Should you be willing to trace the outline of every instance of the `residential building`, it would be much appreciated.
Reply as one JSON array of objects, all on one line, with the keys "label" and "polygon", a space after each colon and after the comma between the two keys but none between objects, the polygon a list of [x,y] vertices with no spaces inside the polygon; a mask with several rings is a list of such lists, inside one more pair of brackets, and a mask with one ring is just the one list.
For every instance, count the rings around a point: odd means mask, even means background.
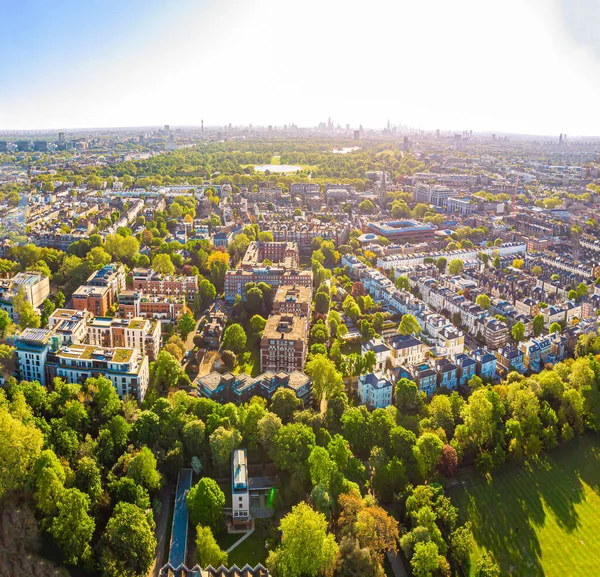
[{"label": "residential building", "polygon": [[117,299],[118,294],[126,288],[126,273],[124,265],[120,264],[109,264],[91,274],[87,281],[87,286],[107,287],[109,292],[109,307],[113,306]]},{"label": "residential building", "polygon": [[302,371],[306,362],[307,350],[307,337],[308,323],[306,317],[284,314],[275,314],[270,316],[263,332],[260,347],[261,371],[283,371],[287,372]]},{"label": "residential building", "polygon": [[457,368],[457,381],[459,386],[466,386],[468,382],[476,373],[477,361],[466,354],[462,353],[454,357],[453,360]]},{"label": "residential building", "polygon": [[196,276],[171,275],[171,276],[158,274],[150,268],[146,269],[142,268],[136,268],[132,270],[133,285],[133,289],[140,291],[145,294],[155,296],[185,296],[190,302],[194,297],[198,290],[198,280]]},{"label": "residential building", "polygon": [[373,369],[374,371],[383,372],[388,368],[388,363],[391,358],[391,350],[388,344],[384,343],[382,339],[371,339],[371,340],[361,344],[361,355],[364,357],[369,350],[375,354],[376,361]]},{"label": "residential building", "polygon": [[496,380],[497,376],[496,368],[497,364],[497,359],[493,354],[482,349],[479,349],[471,353],[476,362],[476,374],[485,382],[491,382]]},{"label": "residential building", "polygon": [[136,398],[141,402],[146,394],[149,378],[149,368],[148,357],[133,348],[111,348],[80,344],[74,344],[59,349],[55,354],[56,360],[55,375],[70,383],[83,383],[87,378],[104,376],[110,380],[121,398],[130,395]]},{"label": "residential building", "polygon": [[105,316],[108,312],[110,308],[110,289],[106,286],[98,286],[82,285],[73,293],[72,298],[73,308],[77,310],[85,310],[89,311],[96,316]]},{"label": "residential building", "polygon": [[119,316],[126,318],[143,317],[172,322],[176,321],[181,314],[186,305],[186,301],[185,296],[152,296],[144,294],[140,291],[135,291],[127,290],[120,293],[118,297]]},{"label": "residential building", "polygon": [[383,373],[378,371],[359,376],[357,388],[359,397],[362,403],[372,408],[383,408],[393,404],[393,398],[394,386],[390,379]]},{"label": "residential building", "polygon": [[31,304],[38,312],[44,300],[48,297],[50,291],[49,278],[38,272],[21,272],[9,279],[0,279],[0,309],[7,311],[13,321],[18,321],[13,308],[13,300],[17,295],[22,293],[25,300]]},{"label": "residential building", "polygon": [[160,324],[156,320],[139,317],[128,319],[105,317],[97,317],[88,321],[86,329],[87,343],[104,347],[118,347],[133,348],[137,350],[143,355],[147,355],[150,361],[156,360],[160,348],[161,336]]},{"label": "residential building", "polygon": [[514,370],[520,373],[525,373],[524,357],[523,352],[511,345],[507,345],[496,351],[497,371],[503,375],[505,375],[509,372]]},{"label": "residential building", "polygon": [[508,324],[493,317],[486,317],[483,322],[483,337],[486,345],[493,349],[497,349],[505,345],[509,339],[509,333]]},{"label": "residential building", "polygon": [[429,354],[429,347],[419,339],[411,335],[404,335],[398,334],[386,339],[387,346],[390,348],[390,353],[391,363],[393,367],[402,366],[409,366],[421,364],[426,360]]},{"label": "residential building", "polygon": [[250,520],[250,507],[249,484],[246,449],[237,449],[233,451],[232,460],[232,516],[234,525],[240,524],[247,524]]},{"label": "residential building", "polygon": [[198,377],[197,384],[199,396],[210,398],[221,403],[232,402],[236,404],[247,402],[255,395],[270,400],[275,392],[280,388],[286,388],[292,390],[303,402],[306,407],[310,406],[312,399],[312,380],[304,373],[297,371],[288,373],[267,371],[256,377],[252,377],[243,373],[238,374],[211,372],[210,374]]},{"label": "residential building", "polygon": [[60,344],[63,345],[84,343],[87,337],[87,323],[92,318],[92,314],[88,310],[65,309],[55,309],[48,319],[48,328],[52,330],[55,335],[59,335]]},{"label": "residential building", "polygon": [[458,374],[458,367],[451,360],[444,358],[435,360],[435,370],[437,374],[437,385],[440,387],[445,387],[452,391],[457,388],[458,380],[457,376]]},{"label": "residential building", "polygon": [[45,370],[47,357],[50,352],[56,345],[53,331],[48,329],[39,329],[27,328],[15,337],[16,373],[18,380],[37,381],[44,387],[48,383]]},{"label": "residential building", "polygon": [[419,389],[425,392],[429,396],[433,394],[437,387],[438,374],[430,365],[425,363],[413,366],[409,370],[412,376]]},{"label": "residential building", "polygon": [[227,320],[227,315],[220,311],[218,311],[209,313],[208,317],[202,330],[202,336],[207,347],[218,348],[220,345],[223,333],[224,332]]},{"label": "residential building", "polygon": [[283,285],[278,288],[274,296],[272,312],[276,314],[286,313],[296,315],[303,315],[308,316],[311,308],[312,290],[310,286]]}]

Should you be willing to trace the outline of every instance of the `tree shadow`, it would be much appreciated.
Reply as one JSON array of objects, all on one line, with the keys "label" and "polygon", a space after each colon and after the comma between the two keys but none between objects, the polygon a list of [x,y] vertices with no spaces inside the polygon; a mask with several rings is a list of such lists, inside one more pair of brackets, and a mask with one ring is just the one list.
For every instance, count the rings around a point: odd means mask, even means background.
[{"label": "tree shadow", "polygon": [[463,488],[457,498],[464,516],[471,521],[475,539],[479,546],[486,548],[500,565],[502,575],[518,575],[541,577],[545,575],[542,563],[542,551],[537,533],[545,524],[548,516],[552,516],[559,527],[567,533],[577,530],[581,524],[577,508],[586,498],[586,485],[600,495],[600,438],[590,435],[573,441],[541,459],[531,466],[508,465],[501,472],[497,472],[489,483],[479,477],[463,483]]}]

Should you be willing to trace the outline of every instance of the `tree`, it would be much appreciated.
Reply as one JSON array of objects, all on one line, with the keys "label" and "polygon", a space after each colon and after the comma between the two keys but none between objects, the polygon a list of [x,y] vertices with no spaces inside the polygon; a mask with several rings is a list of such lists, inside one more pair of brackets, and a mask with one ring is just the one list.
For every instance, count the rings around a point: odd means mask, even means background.
[{"label": "tree", "polygon": [[261,337],[267,322],[262,316],[257,314],[252,316],[250,320],[250,325],[252,329],[253,334],[257,337]]},{"label": "tree", "polygon": [[157,254],[152,260],[152,267],[155,272],[159,274],[169,276],[174,274],[175,268],[169,254]]},{"label": "tree", "polygon": [[549,331],[550,334],[559,333],[559,335],[562,331],[562,327],[561,326],[558,322],[554,322],[550,324]]},{"label": "tree", "polygon": [[447,259],[444,257],[439,257],[436,262],[435,265],[438,269],[440,273],[443,273],[446,269],[447,263]]},{"label": "tree", "polygon": [[464,263],[462,260],[458,259],[453,259],[448,265],[448,270],[449,274],[454,275],[460,274],[462,271],[464,267]]},{"label": "tree", "polygon": [[442,453],[444,444],[438,436],[432,433],[423,433],[417,440],[416,447],[418,451],[417,455],[417,459],[421,473],[426,480],[433,474],[436,465]]},{"label": "tree", "polygon": [[500,269],[501,265],[501,263],[500,259],[498,255],[496,255],[493,260],[492,262],[492,266],[497,269]]},{"label": "tree", "polygon": [[335,577],[354,577],[358,575],[362,577],[384,577],[385,573],[379,562],[373,552],[367,547],[361,547],[357,539],[351,535],[346,535],[340,540],[339,553],[334,573]]},{"label": "tree", "polygon": [[457,565],[468,571],[470,568],[471,553],[474,546],[474,541],[470,522],[466,522],[463,526],[459,527],[451,534],[450,538],[452,559],[454,560]]},{"label": "tree", "polygon": [[306,374],[312,377],[313,393],[318,404],[324,396],[328,398],[343,390],[343,385],[342,376],[335,367],[335,363],[322,354],[317,354],[307,364],[305,368]]},{"label": "tree", "polygon": [[429,541],[430,542],[419,542],[415,544],[414,551],[411,561],[411,566],[414,577],[431,577],[435,571],[440,567],[440,557],[437,545],[433,542]]},{"label": "tree", "polygon": [[15,315],[18,319],[18,324],[22,329],[29,328],[40,328],[40,317],[36,312],[31,303],[25,299],[23,290],[20,290],[13,298],[12,304]]},{"label": "tree", "polygon": [[363,213],[364,214],[371,214],[375,211],[375,206],[372,201],[371,201],[367,199],[360,203],[358,207],[359,211]]},{"label": "tree", "polygon": [[127,476],[131,478],[138,484],[144,487],[150,491],[156,489],[160,486],[161,476],[157,469],[157,462],[155,457],[151,450],[147,447],[143,447],[133,458],[129,463],[127,470]]},{"label": "tree", "polygon": [[338,547],[333,534],[327,532],[327,520],[323,514],[315,511],[305,503],[300,503],[292,508],[291,512],[282,519],[279,528],[281,535],[281,544],[278,549],[269,553],[266,565],[274,568],[274,572],[281,577],[313,577],[330,574],[333,570],[338,551]]},{"label": "tree", "polygon": [[153,363],[152,378],[153,385],[160,391],[166,391],[176,387],[179,381],[180,377],[184,374],[180,364],[170,353],[163,349],[158,353],[157,360]]},{"label": "tree", "polygon": [[221,426],[213,431],[209,438],[209,444],[214,465],[220,470],[224,470],[228,467],[230,460],[232,451],[240,445],[241,441],[241,435],[237,429],[229,430]]},{"label": "tree", "polygon": [[41,321],[40,319],[41,326],[45,326],[47,323],[50,316],[54,311],[56,307],[54,303],[50,300],[46,298],[42,304],[42,308]]},{"label": "tree", "polygon": [[132,503],[119,502],[116,506],[104,532],[102,543],[101,565],[105,572],[112,577],[145,577],[153,561],[156,548],[156,541],[153,530],[144,511]]},{"label": "tree", "polygon": [[269,231],[263,231],[258,234],[258,241],[265,242],[273,242],[274,236],[273,238],[273,233]]},{"label": "tree", "polygon": [[488,295],[484,293],[482,293],[476,297],[476,304],[482,308],[484,310],[488,310],[490,306],[490,299]]},{"label": "tree", "polygon": [[90,457],[83,457],[78,463],[75,478],[75,483],[76,487],[89,496],[92,505],[98,503],[103,491],[101,473],[96,461]]},{"label": "tree", "polygon": [[329,310],[331,301],[330,297],[327,293],[319,292],[315,295],[314,304],[315,308],[315,312],[326,315]]},{"label": "tree", "polygon": [[216,289],[213,283],[212,283],[207,279],[203,279],[199,284],[198,294],[202,305],[202,308],[206,308],[210,302],[214,301],[216,297]]},{"label": "tree", "polygon": [[402,335],[417,335],[421,332],[421,328],[416,318],[411,314],[404,314],[399,325],[398,330]]},{"label": "tree", "polygon": [[188,335],[195,330],[196,326],[196,322],[194,318],[191,313],[187,312],[180,316],[177,324],[178,330],[183,340],[186,340]]},{"label": "tree", "polygon": [[407,291],[410,290],[410,285],[407,277],[401,275],[396,278],[394,282],[395,285],[398,290],[403,290]]},{"label": "tree", "polygon": [[95,524],[93,518],[89,516],[90,499],[86,494],[75,488],[64,490],[57,505],[58,515],[53,519],[50,529],[51,534],[61,550],[66,563],[75,565],[82,561],[87,561],[91,556],[92,550],[90,544],[95,528]]},{"label": "tree", "polygon": [[55,297],[55,302],[56,308],[63,308],[65,305],[66,299],[64,293],[60,290],[58,290]]},{"label": "tree", "polygon": [[299,423],[292,423],[282,427],[275,433],[269,453],[275,464],[279,469],[288,471],[298,467],[303,467],[316,443],[316,439],[313,430],[306,425]]},{"label": "tree", "polygon": [[531,274],[536,277],[538,277],[542,275],[543,271],[541,267],[537,265],[536,265],[531,268]]},{"label": "tree", "polygon": [[284,423],[288,423],[291,419],[294,412],[301,409],[303,405],[302,400],[298,398],[296,394],[293,390],[281,387],[280,386],[273,395],[270,408],[272,412],[276,414]]},{"label": "tree", "polygon": [[500,569],[489,553],[486,551],[484,551],[475,564],[473,573],[474,577],[500,577],[501,574]]},{"label": "tree", "polygon": [[516,323],[512,326],[511,332],[512,336],[515,341],[518,342],[522,341],[525,337],[525,325],[520,321]]},{"label": "tree", "polygon": [[9,413],[8,407],[0,403],[0,444],[0,498],[8,491],[19,489],[30,477],[30,473],[41,453],[43,441],[43,434],[31,421],[26,424]]},{"label": "tree", "polygon": [[86,259],[95,266],[104,266],[110,263],[112,259],[111,255],[105,251],[102,247],[93,247],[87,255]]},{"label": "tree", "polygon": [[238,354],[244,351],[246,346],[247,338],[246,334],[243,328],[240,324],[234,323],[227,327],[224,333],[222,343],[222,348],[231,350],[235,353]]},{"label": "tree", "polygon": [[216,568],[222,565],[228,567],[228,554],[220,548],[213,535],[211,528],[198,525],[196,529],[196,543],[198,558],[198,562],[201,567],[207,567],[210,565]]},{"label": "tree", "polygon": [[545,322],[544,316],[543,315],[538,313],[533,319],[533,332],[536,337],[540,336],[543,330]]},{"label": "tree", "polygon": [[456,472],[458,465],[458,458],[456,450],[451,445],[445,444],[443,447],[441,455],[437,464],[437,468],[438,472],[446,477],[453,477]]},{"label": "tree", "polygon": [[131,264],[138,255],[140,246],[137,238],[130,236],[123,237],[119,234],[108,234],[105,240],[104,250],[110,254],[115,261],[127,263]]},{"label": "tree", "polygon": [[208,527],[214,531],[218,531],[223,522],[223,508],[225,504],[225,495],[215,480],[209,477],[203,477],[198,483],[191,488],[187,496],[187,501],[191,523],[194,525],[200,525]]}]

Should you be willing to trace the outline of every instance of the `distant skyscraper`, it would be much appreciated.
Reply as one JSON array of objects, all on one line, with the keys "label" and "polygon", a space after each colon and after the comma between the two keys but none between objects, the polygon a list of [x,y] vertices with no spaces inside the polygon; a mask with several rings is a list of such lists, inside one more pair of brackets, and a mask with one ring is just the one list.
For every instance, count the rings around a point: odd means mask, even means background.
[{"label": "distant skyscraper", "polygon": [[59,132],[58,135],[58,141],[60,142],[64,142],[65,140],[65,136],[64,132]]},{"label": "distant skyscraper", "polygon": [[170,125],[166,124],[164,126],[164,130],[165,132],[169,132],[170,130]]},{"label": "distant skyscraper", "polygon": [[354,133],[354,140],[360,140],[360,132],[359,130],[355,130]]}]

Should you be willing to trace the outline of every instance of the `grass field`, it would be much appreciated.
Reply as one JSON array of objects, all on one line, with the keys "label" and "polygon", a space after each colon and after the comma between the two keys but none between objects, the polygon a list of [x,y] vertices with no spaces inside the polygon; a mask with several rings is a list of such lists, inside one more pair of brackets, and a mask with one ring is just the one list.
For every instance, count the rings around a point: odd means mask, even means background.
[{"label": "grass field", "polygon": [[501,566],[501,575],[560,577],[587,577],[600,574],[600,436],[589,436],[572,441],[553,452],[532,468],[513,468],[495,475],[489,484],[482,479],[464,476],[462,486],[451,491],[454,502],[458,505],[463,516],[471,520],[477,546],[472,556],[474,562],[486,548]]},{"label": "grass field", "polygon": [[280,156],[278,155],[276,155],[272,157],[270,164],[275,165],[280,165],[281,163]]}]

